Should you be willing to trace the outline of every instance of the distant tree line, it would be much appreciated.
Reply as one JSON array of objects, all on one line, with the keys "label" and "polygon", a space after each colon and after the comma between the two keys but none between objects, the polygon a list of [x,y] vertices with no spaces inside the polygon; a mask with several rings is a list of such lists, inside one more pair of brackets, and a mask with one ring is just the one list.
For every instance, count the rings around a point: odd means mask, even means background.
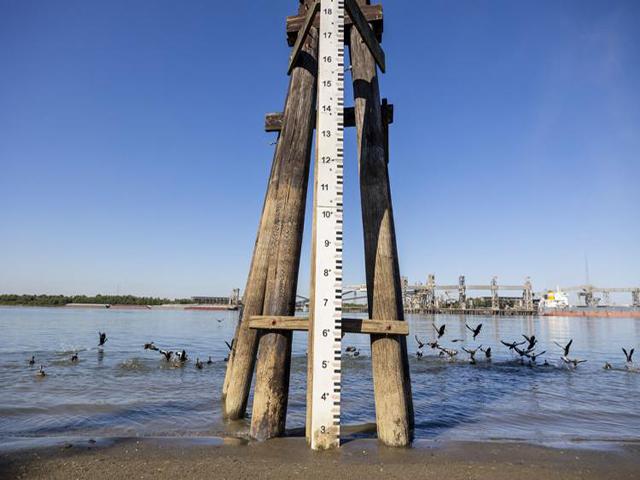
[{"label": "distant tree line", "polygon": [[174,304],[190,304],[195,303],[190,299],[178,299],[172,300],[164,298],[150,297],[138,297],[130,295],[98,295],[94,296],[78,295],[73,296],[57,295],[34,295],[0,294],[0,305],[31,306],[63,306],[70,303],[87,304],[133,305],[151,305]]}]

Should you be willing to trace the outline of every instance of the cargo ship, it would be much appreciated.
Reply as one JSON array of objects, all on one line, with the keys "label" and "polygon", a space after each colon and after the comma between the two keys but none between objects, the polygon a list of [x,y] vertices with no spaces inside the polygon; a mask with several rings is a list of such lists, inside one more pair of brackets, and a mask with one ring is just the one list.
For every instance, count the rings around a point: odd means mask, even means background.
[{"label": "cargo ship", "polygon": [[640,318],[640,308],[632,306],[571,306],[567,294],[558,288],[554,291],[548,291],[541,300],[538,307],[540,315],[547,316],[582,317]]}]

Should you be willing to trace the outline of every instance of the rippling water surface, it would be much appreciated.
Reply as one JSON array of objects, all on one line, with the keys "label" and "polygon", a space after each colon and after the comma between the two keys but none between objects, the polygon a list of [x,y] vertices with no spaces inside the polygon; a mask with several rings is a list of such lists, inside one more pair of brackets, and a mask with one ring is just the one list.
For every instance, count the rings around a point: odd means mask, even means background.
[{"label": "rippling water surface", "polygon": [[[220,416],[220,393],[226,366],[224,359],[228,352],[224,340],[231,340],[237,319],[236,312],[19,308],[0,308],[0,443],[17,438],[75,435],[108,436],[162,436],[246,434],[249,423],[225,424]],[[418,439],[445,440],[520,440],[548,444],[564,444],[574,442],[640,442],[640,374],[626,371],[621,346],[637,348],[640,342],[640,319],[533,317],[479,317],[410,315],[409,350]],[[346,335],[344,345],[356,345],[362,353],[358,358],[343,357],[343,421],[347,424],[360,424],[375,421],[368,336]],[[296,332],[287,428],[304,427],[306,360],[306,335]],[[413,335],[433,339],[433,324],[448,326],[441,344],[460,350],[461,345],[493,347],[493,362],[486,363],[480,351],[478,365],[470,365],[463,351],[454,363],[438,357],[435,350],[426,347],[423,359],[414,357],[417,347]],[[520,339],[523,333],[536,335],[540,340],[538,351],[547,350],[537,363],[547,360],[551,366],[523,367],[498,340]],[[157,352],[145,351],[142,344],[151,341],[168,350],[186,349],[192,359],[180,369],[164,361]],[[572,371],[558,365],[560,350],[552,342],[564,343],[574,338],[571,356],[589,360]],[[27,365],[32,354],[48,374],[42,379],[35,375],[37,368]],[[484,324],[476,342],[464,324]],[[109,338],[103,350],[97,348],[98,331],[106,331]],[[198,371],[194,365],[196,356],[205,361],[211,355],[213,363]],[[79,353],[79,363],[69,361],[73,351]],[[605,360],[613,364],[614,370],[603,370]]]}]

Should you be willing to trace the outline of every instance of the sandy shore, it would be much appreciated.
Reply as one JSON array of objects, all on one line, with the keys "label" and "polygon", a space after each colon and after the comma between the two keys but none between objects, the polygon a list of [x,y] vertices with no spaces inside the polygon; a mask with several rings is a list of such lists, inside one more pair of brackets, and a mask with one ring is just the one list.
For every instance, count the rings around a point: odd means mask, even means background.
[{"label": "sandy shore", "polygon": [[374,440],[356,440],[348,442],[337,452],[310,452],[302,438],[288,438],[259,443],[250,443],[235,439],[100,439],[96,442],[84,439],[62,440],[49,440],[49,445],[15,447],[0,453],[0,479],[176,479],[268,479],[353,479],[444,479],[451,480],[474,479],[511,480],[518,478],[553,479],[640,479],[640,445],[622,445],[604,449],[556,449],[517,443],[437,443],[419,442],[416,449],[389,449],[381,446]]}]

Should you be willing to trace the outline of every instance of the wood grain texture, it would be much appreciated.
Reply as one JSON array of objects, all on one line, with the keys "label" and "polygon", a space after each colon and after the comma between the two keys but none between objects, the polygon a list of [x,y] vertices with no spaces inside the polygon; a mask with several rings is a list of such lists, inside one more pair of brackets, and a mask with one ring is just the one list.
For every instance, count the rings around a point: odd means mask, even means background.
[{"label": "wood grain texture", "polygon": [[[401,335],[405,336],[409,334],[409,326],[405,321],[389,320],[379,320],[355,318],[342,318],[342,331],[346,333],[369,334]],[[309,331],[309,318],[304,317],[286,316],[253,316],[249,318],[249,327],[253,329],[304,331]]]},{"label": "wood grain texture", "polygon": [[372,28],[367,22],[366,18],[356,0],[345,0],[345,8],[353,22],[353,24],[359,32],[361,37],[383,73],[386,71],[386,62],[385,55]]},{"label": "wood grain texture", "polygon": [[[383,32],[383,9],[381,4],[374,5],[361,5],[361,9],[366,19],[373,27],[377,40],[381,43]],[[299,15],[287,17],[286,21],[287,41],[289,46],[293,46],[297,39],[299,32],[303,27],[305,20],[305,14],[297,14]],[[345,33],[348,34],[350,28],[353,23],[350,17],[346,14],[345,19]],[[312,25],[319,29],[319,19],[317,17]]]},{"label": "wood grain texture", "polygon": [[301,29],[298,33],[298,36],[292,50],[287,71],[287,74],[291,74],[302,48],[303,43],[306,38],[316,16],[320,8],[319,0],[316,0],[306,13],[304,23]]},{"label": "wood grain texture", "polygon": [[237,420],[244,417],[249,396],[257,352],[258,340],[258,332],[249,328],[247,319],[254,315],[262,314],[263,308],[269,261],[269,248],[272,229],[275,217],[275,206],[280,167],[278,157],[274,155],[271,171],[264,202],[252,259],[244,294],[243,306],[236,329],[227,367],[223,388],[222,398],[223,404],[223,415],[232,420]]},{"label": "wood grain texture", "polygon": [[[296,294],[309,172],[316,94],[318,36],[316,28],[311,28],[291,76],[289,94],[285,105],[283,127],[276,150],[276,156],[282,167],[275,204],[276,215],[271,234],[269,253],[270,258],[263,312],[264,315],[294,315]],[[268,331],[260,335],[253,406],[250,434],[254,439],[263,440],[284,434],[288,396],[292,332]]]},{"label": "wood grain texture", "polygon": [[[350,48],[355,101],[362,213],[364,230],[365,260],[370,318],[403,320],[402,294],[386,155],[385,141],[375,60],[356,29],[352,29]],[[406,343],[406,338],[373,335],[371,341],[375,401],[378,438],[387,446],[409,446],[413,437],[413,409]]]}]

